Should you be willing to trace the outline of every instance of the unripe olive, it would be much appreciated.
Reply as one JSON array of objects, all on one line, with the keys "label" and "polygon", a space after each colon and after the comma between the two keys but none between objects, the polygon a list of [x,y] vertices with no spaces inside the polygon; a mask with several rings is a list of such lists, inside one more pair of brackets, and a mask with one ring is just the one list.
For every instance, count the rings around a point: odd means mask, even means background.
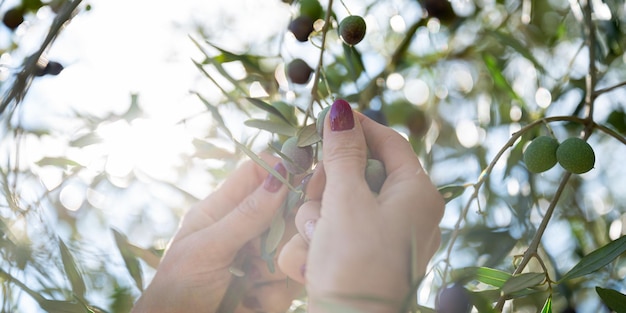
[{"label": "unripe olive", "polygon": [[285,141],[281,149],[281,153],[287,158],[283,160],[283,164],[288,172],[295,175],[304,173],[311,167],[313,160],[313,151],[311,146],[300,147],[297,145],[298,139],[297,137],[291,137]]},{"label": "unripe olive", "polygon": [[305,15],[301,15],[293,20],[289,25],[288,29],[292,32],[297,40],[301,42],[307,42],[309,35],[314,31],[313,23],[314,23],[313,19]]},{"label": "unripe olive", "polygon": [[591,146],[583,139],[577,137],[573,137],[565,140],[561,143],[556,151],[556,158],[561,166],[566,170],[572,173],[577,174],[588,172],[594,167],[595,161],[595,154]]},{"label": "unripe olive", "polygon": [[351,46],[359,43],[364,38],[366,31],[366,24],[364,19],[360,16],[352,15],[345,18],[340,22],[339,29],[339,33],[341,38],[346,44]]},{"label": "unripe olive", "polygon": [[386,178],[386,172],[384,166],[382,162],[376,159],[371,159],[370,157],[367,161],[365,172],[365,178],[371,191],[379,193]]},{"label": "unripe olive", "polygon": [[311,67],[303,60],[298,58],[291,61],[287,66],[287,75],[292,82],[299,84],[306,84],[309,80],[313,71]]},{"label": "unripe olive", "polygon": [[534,173],[538,173],[546,171],[554,166],[557,162],[556,152],[559,145],[558,141],[554,138],[549,136],[539,136],[530,143],[524,152],[523,157],[524,162],[528,170]]},{"label": "unripe olive", "polygon": [[317,117],[316,124],[316,128],[319,135],[319,136],[323,138],[324,125],[324,121],[327,114],[331,107],[330,105],[325,107],[324,106],[323,110],[319,112]]},{"label": "unripe olive", "polygon": [[300,15],[302,15],[310,17],[314,21],[322,17],[323,12],[323,8],[318,0],[300,0]]}]

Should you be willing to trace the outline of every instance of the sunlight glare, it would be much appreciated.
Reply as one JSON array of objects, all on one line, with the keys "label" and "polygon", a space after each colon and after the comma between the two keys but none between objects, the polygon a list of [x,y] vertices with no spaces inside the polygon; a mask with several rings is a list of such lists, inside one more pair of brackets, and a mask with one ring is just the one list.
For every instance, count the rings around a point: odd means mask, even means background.
[{"label": "sunlight glare", "polygon": [[406,29],[406,24],[403,17],[400,15],[395,15],[390,18],[389,22],[392,29],[394,31],[398,33],[404,33]]},{"label": "sunlight glare", "polygon": [[183,127],[179,125],[173,125],[152,119],[138,118],[129,123],[125,119],[103,124],[98,127],[97,132],[103,139],[107,156],[106,172],[112,176],[123,177],[127,175],[134,169],[138,169],[155,178],[166,179],[170,178],[174,175],[173,168],[180,163],[182,155],[191,153],[193,149],[189,135],[185,134]]},{"label": "sunlight glare", "polygon": [[465,148],[470,148],[476,145],[479,141],[479,132],[477,127],[472,121],[468,120],[461,120],[456,127],[456,134],[458,139],[462,146],[467,147]]}]

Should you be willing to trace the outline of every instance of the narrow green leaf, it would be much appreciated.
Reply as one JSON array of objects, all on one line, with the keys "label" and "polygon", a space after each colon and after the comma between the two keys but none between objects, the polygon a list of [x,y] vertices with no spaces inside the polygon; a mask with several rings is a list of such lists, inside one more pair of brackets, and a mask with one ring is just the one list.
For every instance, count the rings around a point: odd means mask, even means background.
[{"label": "narrow green leaf", "polygon": [[265,250],[268,254],[276,250],[284,234],[286,224],[282,212],[277,212],[274,217],[271,223],[266,240]]},{"label": "narrow green leaf", "polygon": [[626,312],[626,295],[623,294],[615,290],[611,289],[607,289],[599,287],[596,287],[596,291],[604,303],[612,310],[618,313],[622,313]]},{"label": "narrow green leaf", "polygon": [[59,237],[58,241],[64,269],[69,280],[72,288],[73,293],[79,298],[82,299],[84,295],[86,289],[84,281],[82,276],[77,267],[73,257],[68,248],[63,241]]},{"label": "narrow green leaf", "polygon": [[298,139],[297,146],[302,147],[309,146],[318,142],[322,140],[317,131],[316,124],[314,123],[306,126],[300,129],[297,134]]},{"label": "narrow green leaf", "polygon": [[247,126],[252,127],[268,131],[272,133],[288,136],[294,136],[297,132],[296,128],[285,122],[281,120],[268,120],[254,119],[250,119],[243,122]]},{"label": "narrow green leaf", "polygon": [[360,76],[363,71],[364,67],[361,55],[359,51],[353,46],[350,46],[346,44],[342,44],[344,53],[348,67],[353,79],[356,80]]},{"label": "narrow green leaf", "polygon": [[550,295],[546,300],[546,301],[541,311],[541,313],[552,313],[552,301],[551,303],[552,296]]},{"label": "narrow green leaf", "polygon": [[497,287],[499,288],[503,286],[505,282],[511,278],[511,274],[500,270],[484,267],[468,267],[454,270],[451,274],[452,278],[456,281],[470,279],[474,279],[486,284]]},{"label": "narrow green leaf", "polygon": [[535,67],[541,72],[545,72],[544,68],[533,55],[529,49],[528,50],[528,45],[521,42],[509,34],[504,33],[499,31],[487,31],[487,33],[496,38],[501,43],[510,47],[523,56],[523,57],[532,62]]},{"label": "narrow green leaf", "polygon": [[194,156],[199,158],[206,159],[221,159],[232,158],[233,154],[232,152],[217,146],[209,142],[200,139],[194,138],[192,142],[193,146],[194,146],[195,150]]},{"label": "narrow green leaf", "polygon": [[611,262],[626,251],[626,235],[625,235],[594,251],[582,258],[578,264],[577,264],[560,279],[558,283],[583,276],[593,272],[603,267]]},{"label": "narrow green leaf", "polygon": [[75,147],[83,147],[102,142],[102,137],[95,132],[89,132],[69,142],[70,146]]},{"label": "narrow green leaf", "polygon": [[507,295],[528,288],[537,286],[545,280],[545,273],[523,273],[518,275],[513,276],[506,281],[501,288],[502,293],[507,294]]},{"label": "narrow green leaf", "polygon": [[493,55],[485,53],[483,56],[483,60],[485,65],[491,76],[496,86],[506,91],[512,99],[515,99],[523,103],[523,100],[514,90],[502,73],[497,63],[497,59]]},{"label": "narrow green leaf", "polygon": [[211,114],[213,118],[218,124],[227,134],[230,137],[232,137],[232,134],[226,125],[223,118],[219,112],[216,106],[215,106],[209,102],[203,96],[196,92],[195,91],[196,96],[203,102]]},{"label": "narrow green leaf", "polygon": [[289,119],[285,116],[276,108],[270,104],[263,101],[257,98],[247,97],[246,98],[247,100],[255,106],[260,109],[267,112],[280,118],[288,124],[290,124],[290,123]]},{"label": "narrow green leaf", "polygon": [[246,146],[235,139],[231,137],[231,139],[236,146],[255,162],[262,167],[288,187],[291,190],[295,191],[295,189],[289,182],[289,181],[269,165],[255,153]]},{"label": "narrow green leaf", "polygon": [[128,242],[127,237],[121,233],[113,229],[112,230],[114,236],[115,242],[118,248],[123,259],[127,269],[129,273],[134,280],[136,285],[139,290],[143,290],[143,282],[142,273],[139,261],[136,255],[132,251],[131,246]]},{"label": "narrow green leaf", "polygon": [[70,166],[80,166],[80,164],[72,160],[68,159],[64,157],[44,157],[35,163],[39,166],[53,166],[60,167],[64,168]]},{"label": "narrow green leaf", "polygon": [[446,186],[443,186],[438,188],[438,190],[443,197],[446,203],[462,195],[467,187],[469,186],[467,185],[450,185]]},{"label": "narrow green leaf", "polygon": [[66,301],[50,300],[46,300],[39,303],[42,309],[43,309],[47,312],[52,313],[82,313],[89,312],[87,308],[83,305],[79,303]]}]

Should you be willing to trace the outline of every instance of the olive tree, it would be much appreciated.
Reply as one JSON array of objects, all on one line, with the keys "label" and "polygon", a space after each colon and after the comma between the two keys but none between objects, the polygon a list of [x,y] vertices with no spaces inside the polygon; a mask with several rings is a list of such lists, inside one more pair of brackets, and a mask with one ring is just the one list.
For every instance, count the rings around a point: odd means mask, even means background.
[{"label": "olive tree", "polygon": [[[201,110],[179,123],[204,122],[203,131],[193,133],[192,152],[185,155],[173,179],[158,179],[136,168],[120,178],[102,168],[91,169],[74,155],[43,155],[35,162],[24,162],[24,141],[43,142],[52,138],[76,152],[104,145],[96,130],[115,121],[129,123],[143,115],[138,94],[131,97],[127,110],[103,116],[74,114],[83,131],[69,135],[50,129],[35,131],[21,127],[19,114],[32,79],[57,72],[41,64],[42,54],[77,8],[81,1],[63,1],[40,51],[24,59],[22,68],[2,83],[3,135],[2,189],[5,196],[0,203],[0,253],[6,261],[0,268],[4,311],[14,311],[26,296],[46,311],[127,311],[154,269],[173,227],[162,233],[145,224],[152,219],[149,209],[139,208],[115,229],[107,216],[108,206],[95,200],[99,194],[114,194],[120,199],[131,199],[133,192],[164,191],[167,197],[134,204],[157,206],[169,212],[175,222],[199,196],[185,187],[188,178],[201,176],[213,187],[243,158],[251,158],[272,172],[257,155],[264,149],[291,162],[298,173],[311,171],[323,156],[319,153],[323,140],[316,123],[335,100],[347,101],[357,110],[404,135],[448,203],[441,226],[442,244],[424,277],[413,277],[414,297],[405,310],[413,312],[517,312],[626,311],[626,259],[626,214],[622,157],[626,151],[626,116],[621,99],[625,96],[625,5],[622,1],[404,0],[372,1],[296,0],[273,3],[284,17],[274,33],[260,40],[230,34],[235,29],[217,31],[199,21],[189,39],[200,53],[191,60],[203,82],[190,91]],[[265,232],[265,253],[271,268],[275,244],[283,235],[279,221]],[[79,181],[85,198],[72,210],[62,201],[63,190]],[[56,172],[61,178],[56,185],[26,193],[24,187],[34,185],[44,170]],[[286,179],[291,189],[286,208],[296,210],[303,191]],[[108,244],[95,245],[83,239],[97,234],[109,236]],[[292,311],[305,311],[306,296],[295,304]],[[34,11],[32,1],[23,1],[22,9]],[[15,12],[0,6],[6,20]],[[84,228],[96,218],[100,227]],[[291,151],[305,152],[292,161]],[[10,54],[12,47],[0,47]]]}]

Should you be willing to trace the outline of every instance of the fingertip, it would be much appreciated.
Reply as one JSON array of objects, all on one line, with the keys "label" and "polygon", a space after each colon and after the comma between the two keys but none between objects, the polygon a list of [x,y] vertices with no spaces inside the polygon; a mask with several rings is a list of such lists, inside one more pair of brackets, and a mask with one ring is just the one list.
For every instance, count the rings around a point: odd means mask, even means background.
[{"label": "fingertip", "polygon": [[324,167],[327,178],[327,185],[332,185],[329,187],[344,185],[354,185],[359,179],[365,167],[367,152],[367,148],[365,138],[358,119],[355,117],[354,112],[347,101],[338,98],[333,104],[325,121],[324,139],[322,148]]},{"label": "fingertip", "polygon": [[305,274],[302,269],[307,267],[305,266],[308,255],[308,245],[300,234],[296,234],[283,246],[278,257],[277,262],[280,270],[290,278],[298,283],[305,284]]}]

